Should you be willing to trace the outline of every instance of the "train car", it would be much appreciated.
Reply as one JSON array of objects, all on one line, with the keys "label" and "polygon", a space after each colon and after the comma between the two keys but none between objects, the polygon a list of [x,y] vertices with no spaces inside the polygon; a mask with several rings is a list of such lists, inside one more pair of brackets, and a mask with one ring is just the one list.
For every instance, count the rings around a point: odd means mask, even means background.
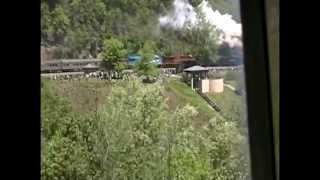
[{"label": "train car", "polygon": [[62,61],[60,60],[52,60],[42,63],[41,64],[41,72],[61,72],[62,70]]},{"label": "train car", "polygon": [[[141,56],[139,55],[129,55],[128,58],[128,64],[131,66],[133,66],[137,64],[141,61]],[[157,64],[155,65],[160,65],[164,62],[163,61],[162,57],[158,56],[159,55],[154,55],[154,60],[153,58],[152,63]]]},{"label": "train car", "polygon": [[46,73],[46,72],[50,73],[57,72],[70,72],[83,71],[89,64],[92,69],[94,69],[93,68],[97,70],[99,69],[102,60],[98,59],[63,59],[59,60],[52,60],[45,62],[41,64],[41,72]]},{"label": "train car", "polygon": [[72,59],[68,60],[62,60],[62,69],[64,72],[73,71],[83,71],[85,67],[89,65],[93,68],[97,69],[98,70],[101,63],[101,60],[99,59],[77,59],[73,60]]},{"label": "train car", "polygon": [[128,64],[132,66],[133,66],[139,63],[141,59],[141,56],[139,55],[129,55],[128,58]]}]

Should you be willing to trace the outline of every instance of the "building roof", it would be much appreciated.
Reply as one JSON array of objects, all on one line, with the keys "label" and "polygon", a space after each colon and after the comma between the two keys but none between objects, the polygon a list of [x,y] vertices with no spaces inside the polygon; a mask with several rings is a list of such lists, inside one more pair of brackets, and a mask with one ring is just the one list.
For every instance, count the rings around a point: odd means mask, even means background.
[{"label": "building roof", "polygon": [[186,69],[183,70],[187,72],[204,71],[208,71],[208,69],[204,67],[196,65],[191,67],[190,67]]},{"label": "building roof", "polygon": [[193,62],[196,60],[190,55],[177,55],[175,56],[171,56],[167,57],[166,56],[164,60],[165,64],[182,64],[188,62]]}]

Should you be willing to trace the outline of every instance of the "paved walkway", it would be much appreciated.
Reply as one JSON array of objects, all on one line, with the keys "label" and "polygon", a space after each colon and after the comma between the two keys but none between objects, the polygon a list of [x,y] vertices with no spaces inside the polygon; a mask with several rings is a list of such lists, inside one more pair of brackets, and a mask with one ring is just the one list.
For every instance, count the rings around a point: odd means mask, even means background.
[{"label": "paved walkway", "polygon": [[224,86],[225,86],[233,91],[236,91],[236,88],[231,85],[227,84],[224,84]]}]

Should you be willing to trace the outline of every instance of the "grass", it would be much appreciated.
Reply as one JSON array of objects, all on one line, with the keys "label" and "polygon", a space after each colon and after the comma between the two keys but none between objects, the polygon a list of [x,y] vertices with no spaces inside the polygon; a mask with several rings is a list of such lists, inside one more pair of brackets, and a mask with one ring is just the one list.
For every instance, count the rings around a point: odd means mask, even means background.
[{"label": "grass", "polygon": [[173,79],[170,80],[170,81],[165,84],[165,93],[164,91],[165,96],[169,97],[169,103],[168,103],[171,109],[179,108],[180,107],[184,105],[189,104],[195,107],[199,113],[195,120],[195,124],[197,125],[201,125],[206,122],[211,118],[215,116],[220,116],[219,113],[214,111],[197,93],[191,90],[191,88],[184,83],[179,80]]},{"label": "grass", "polygon": [[221,107],[223,116],[227,119],[237,121],[243,125],[246,125],[245,121],[246,115],[246,105],[245,96],[240,96],[236,94],[235,93],[235,92],[227,88],[224,88],[224,92],[222,93],[207,93],[208,97],[218,104],[219,107]]},{"label": "grass", "polygon": [[[53,91],[57,96],[63,97],[70,102],[72,108],[75,112],[83,114],[94,112],[95,108],[100,105],[104,103],[111,89],[112,85],[104,81],[91,80],[85,81],[86,80],[76,81],[63,81],[45,80]],[[190,87],[176,78],[170,78],[164,85],[164,89],[163,96],[167,99],[167,103],[171,111],[189,104],[195,107],[199,113],[197,117],[194,120],[196,126],[201,125],[205,123],[211,118],[217,116],[221,117],[219,113],[214,111],[196,92],[192,91]]]},{"label": "grass", "polygon": [[41,80],[46,82],[56,95],[60,97],[64,97],[70,103],[73,110],[78,113],[85,114],[94,111],[97,107],[99,105],[103,104],[110,91],[111,86],[105,81],[91,80],[87,81],[83,80],[79,81],[63,81],[45,80]]},{"label": "grass", "polygon": [[230,85],[236,88],[238,83],[238,82],[234,80],[229,80],[231,81],[225,81],[225,83]]}]

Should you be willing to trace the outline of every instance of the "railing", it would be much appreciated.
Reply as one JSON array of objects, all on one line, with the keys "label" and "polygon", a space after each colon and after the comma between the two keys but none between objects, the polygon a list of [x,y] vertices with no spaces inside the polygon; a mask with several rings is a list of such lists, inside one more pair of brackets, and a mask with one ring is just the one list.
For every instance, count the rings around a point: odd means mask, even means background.
[{"label": "railing", "polygon": [[213,101],[204,94],[199,90],[196,90],[196,91],[209,105],[218,112],[221,112],[221,108]]},{"label": "railing", "polygon": [[206,67],[209,71],[213,71],[228,70],[239,70],[243,68],[243,66],[241,65],[239,66],[220,66]]}]

